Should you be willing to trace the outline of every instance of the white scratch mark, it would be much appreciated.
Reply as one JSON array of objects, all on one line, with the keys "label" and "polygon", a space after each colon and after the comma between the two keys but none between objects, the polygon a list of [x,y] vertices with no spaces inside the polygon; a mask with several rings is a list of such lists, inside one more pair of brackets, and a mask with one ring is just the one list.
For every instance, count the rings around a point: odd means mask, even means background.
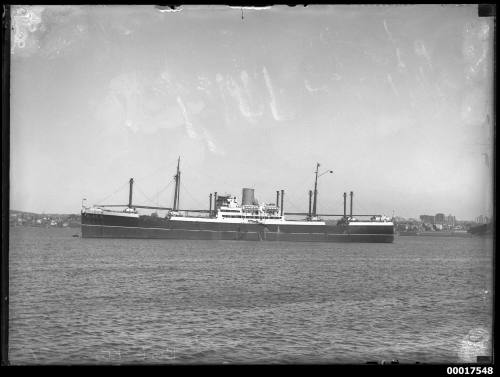
[{"label": "white scratch mark", "polygon": [[324,31],[323,30],[320,34],[320,39],[323,43],[327,44],[329,39],[325,38],[325,34],[330,35],[330,30],[328,26],[327,26]]},{"label": "white scratch mark", "polygon": [[398,67],[401,69],[405,69],[406,67],[406,66],[402,60],[401,58],[400,49],[398,48],[396,48],[396,53],[398,61]]},{"label": "white scratch mark", "polygon": [[228,81],[226,86],[231,95],[234,97],[238,104],[241,114],[246,118],[255,123],[255,117],[259,116],[263,114],[263,112],[252,112],[250,108],[249,102],[250,92],[248,88],[248,76],[244,70],[241,74],[241,78],[243,82],[244,88],[241,88],[240,85],[231,78]]},{"label": "white scratch mark", "polygon": [[432,69],[432,64],[430,56],[428,52],[424,43],[420,40],[416,40],[414,44],[415,53],[419,56],[423,57],[426,61],[430,68],[431,67]]},{"label": "white scratch mark", "polygon": [[22,48],[26,47],[26,42],[30,39],[29,33],[34,33],[38,28],[42,21],[42,14],[44,10],[44,7],[38,6],[13,6],[11,19],[13,32],[12,35],[13,42],[11,48],[11,52],[14,52],[14,47]]},{"label": "white scratch mark", "polygon": [[[488,46],[486,44],[482,50],[482,53],[480,57],[473,66],[469,67],[473,74],[474,74],[479,71],[479,69],[481,65],[484,61],[487,55]],[[485,66],[482,67],[485,69]]]},{"label": "white scratch mark", "polygon": [[322,86],[318,88],[312,88],[308,80],[304,80],[304,84],[306,89],[310,92],[327,91],[326,88],[326,86]]},{"label": "white scratch mark", "polygon": [[184,118],[187,132],[189,137],[193,139],[197,137],[197,134],[194,129],[193,125],[189,119],[186,108],[182,100],[178,95],[177,97],[177,101],[182,111]]},{"label": "white scratch mark", "polygon": [[223,76],[219,73],[216,74],[216,79],[218,86],[219,91],[222,98],[224,109],[224,117],[226,125],[228,126],[230,125],[230,121],[228,113],[228,106],[225,93],[224,90],[224,81]]},{"label": "white scratch mark", "polygon": [[490,332],[486,329],[481,327],[471,329],[469,332],[463,339],[459,345],[458,350],[458,357],[461,362],[471,363],[476,362],[477,356],[487,355],[490,354],[491,348],[491,336]]},{"label": "white scratch mark", "polygon": [[435,87],[436,87],[436,91],[438,96],[441,100],[444,100],[446,97],[439,85],[436,84]]},{"label": "white scratch mark", "polygon": [[202,131],[208,148],[211,152],[215,153],[217,152],[217,148],[214,142],[212,137],[209,132],[205,127],[202,127]]},{"label": "white scratch mark", "polygon": [[409,94],[410,101],[409,104],[410,102],[410,106],[414,111],[416,108],[416,106],[415,97],[412,91],[410,91]]},{"label": "white scratch mark", "polygon": [[388,36],[390,41],[393,42],[394,42],[394,40],[391,33],[390,32],[388,28],[386,20],[384,18],[383,22],[384,28]]},{"label": "white scratch mark", "polygon": [[135,123],[128,119],[125,124],[126,124],[127,127],[131,129],[134,133],[138,131],[139,129],[139,128]]},{"label": "white scratch mark", "polygon": [[211,90],[210,92],[209,88],[211,85],[211,83],[209,79],[205,77],[201,76],[198,76],[198,84],[196,88],[197,89],[201,91],[203,91],[209,95],[211,95]]},{"label": "white scratch mark", "polygon": [[388,59],[379,57],[374,53],[372,53],[366,50],[363,50],[363,53],[371,58],[374,62],[378,64],[385,65],[389,62]]},{"label": "white scratch mark", "polygon": [[395,95],[399,97],[399,94],[395,86],[391,76],[390,74],[387,75],[388,81]]},{"label": "white scratch mark", "polygon": [[424,73],[423,68],[422,66],[419,66],[419,72],[422,84],[424,85],[425,84],[427,80],[426,81],[426,77]]},{"label": "white scratch mark", "polygon": [[274,90],[268,73],[266,68],[264,66],[263,68],[263,72],[266,85],[267,88],[269,92],[271,103],[270,101],[270,106],[274,119],[278,121],[282,120],[282,118],[278,112]]},{"label": "white scratch mark", "polygon": [[249,82],[249,77],[246,71],[244,70],[243,69],[240,75],[241,80],[245,89],[248,90]]},{"label": "white scratch mark", "polygon": [[229,6],[229,8],[239,10],[265,10],[273,8],[270,6],[256,7],[258,6],[247,6],[239,7]]},{"label": "white scratch mark", "polygon": [[156,7],[158,11],[163,13],[166,12],[170,13],[171,12],[177,12],[182,11],[182,8],[180,7],[176,8],[172,8],[167,6],[167,7],[156,6]]}]

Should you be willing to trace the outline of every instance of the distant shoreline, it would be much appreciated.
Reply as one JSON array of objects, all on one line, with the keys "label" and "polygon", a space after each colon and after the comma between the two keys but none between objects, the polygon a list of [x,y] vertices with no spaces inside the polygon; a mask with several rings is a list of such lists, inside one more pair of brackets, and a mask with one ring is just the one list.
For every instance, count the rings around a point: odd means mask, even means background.
[{"label": "distant shoreline", "polygon": [[411,235],[399,235],[398,233],[398,238],[401,237],[456,237],[469,238],[485,236],[491,236],[491,234],[478,235],[474,235],[470,233],[464,232],[422,232],[417,234]]}]

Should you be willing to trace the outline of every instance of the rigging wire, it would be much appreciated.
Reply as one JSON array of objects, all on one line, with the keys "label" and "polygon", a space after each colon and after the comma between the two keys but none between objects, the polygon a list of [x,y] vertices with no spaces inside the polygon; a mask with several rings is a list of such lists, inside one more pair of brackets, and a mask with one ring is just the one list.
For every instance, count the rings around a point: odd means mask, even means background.
[{"label": "rigging wire", "polygon": [[202,209],[203,205],[204,204],[200,204],[202,203],[197,199],[186,189],[184,185],[181,184],[180,186],[182,190],[188,194],[191,199],[193,199],[198,205],[199,203]]},{"label": "rigging wire", "polygon": [[[298,207],[294,202],[295,201],[290,200],[290,194],[287,195],[286,191],[285,193],[284,206],[285,208],[287,204],[290,204],[295,210],[299,212],[304,211]],[[304,212],[306,212],[305,210]]]},{"label": "rigging wire", "polygon": [[[373,211],[366,210],[366,207],[364,206],[362,201],[356,201],[356,197],[354,197],[353,202],[353,216],[356,216],[356,213],[361,214],[366,214],[373,213]],[[361,205],[357,204],[360,203],[361,203]]]},{"label": "rigging wire", "polygon": [[[167,163],[162,165],[156,169],[152,172],[134,179],[137,188],[137,181],[140,180],[144,180],[154,175],[159,171],[163,169],[168,166],[173,166],[173,165],[175,161],[176,163],[177,159],[176,157],[175,159]],[[125,183],[115,190],[110,194],[95,202],[98,205],[106,201],[129,185],[128,179]],[[172,182],[169,183],[169,184],[164,187],[158,192],[155,194],[157,195],[161,194]],[[146,198],[148,197],[141,192]]]},{"label": "rigging wire", "polygon": [[171,181],[157,192],[152,196],[156,196],[159,200],[160,193],[161,195],[174,181],[175,180],[171,180]]},{"label": "rigging wire", "polygon": [[148,202],[153,205],[155,204],[155,201],[151,199],[136,185],[136,188],[139,192],[141,194],[146,198],[147,202]]},{"label": "rigging wire", "polygon": [[[232,187],[233,185],[226,181],[220,178],[220,176],[216,177],[208,173],[206,172],[208,171],[203,171],[203,176],[209,179],[209,182],[215,182],[218,184],[222,184],[226,186],[224,187]],[[194,172],[199,170],[199,168],[197,169],[192,165],[191,164],[186,162],[187,161],[181,161],[181,165],[186,165],[190,170]]]},{"label": "rigging wire", "polygon": [[[156,200],[156,201],[152,199],[147,195],[138,187],[137,186],[138,191],[144,196],[149,203],[159,206],[158,204],[158,200]],[[158,198],[160,194],[164,192],[172,183],[174,181],[172,181],[164,187],[153,195],[153,197],[157,197]]]},{"label": "rigging wire", "polygon": [[[305,206],[298,206],[293,202],[297,198],[288,192],[288,196],[289,197],[285,196],[285,201],[293,208],[299,212],[306,212],[308,211],[300,208]],[[203,175],[208,178],[209,178],[211,182],[216,182],[224,184],[227,187],[232,187],[233,185],[224,180],[219,177],[215,177],[204,170]],[[306,193],[312,189],[311,177],[306,177],[298,184],[299,188],[303,188]],[[200,201],[196,199],[193,195],[186,190],[185,186],[181,184],[183,191],[187,192],[190,197],[195,200],[196,203],[200,203]],[[185,161],[182,161],[182,164],[194,171],[196,170],[191,164]],[[290,195],[294,199],[294,200],[290,200]]]},{"label": "rigging wire", "polygon": [[153,195],[151,196],[156,198],[156,200],[151,199],[146,195],[138,188],[141,194],[152,203],[155,203],[158,207],[159,205],[159,196],[172,184],[173,180],[166,185],[162,188],[153,194]]},{"label": "rigging wire", "polygon": [[99,204],[107,200],[111,197],[116,194],[120,191],[124,189],[123,188],[129,184],[129,181],[126,181],[124,184],[117,189],[111,194],[102,199],[97,201],[96,203]]},{"label": "rigging wire", "polygon": [[176,157],[175,159],[169,162],[162,165],[156,169],[152,172],[138,178],[136,179],[139,180],[144,180],[154,175],[159,171],[166,168],[167,167],[174,166],[174,163],[178,162]]},{"label": "rigging wire", "polygon": [[[204,170],[203,175],[204,177],[208,178],[210,182],[217,182],[217,184],[222,184],[229,188],[234,186],[234,184],[232,184],[223,179],[220,178],[220,176],[215,177],[205,171]],[[313,186],[313,182],[311,181],[312,177],[306,177],[300,182],[298,187],[303,189],[306,193],[313,188],[310,188]],[[191,164],[186,162],[187,161],[183,161],[182,164],[187,166],[187,167],[192,169],[193,171],[197,171],[196,170]],[[293,204],[293,200],[291,203],[293,208],[294,207],[300,211],[297,206]],[[183,187],[185,186],[180,186]]]}]

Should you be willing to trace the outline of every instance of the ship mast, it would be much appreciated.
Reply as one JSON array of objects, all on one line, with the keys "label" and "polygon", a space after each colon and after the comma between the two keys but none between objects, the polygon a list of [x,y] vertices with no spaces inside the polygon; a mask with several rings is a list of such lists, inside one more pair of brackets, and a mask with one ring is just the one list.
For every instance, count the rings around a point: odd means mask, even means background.
[{"label": "ship mast", "polygon": [[179,167],[180,163],[180,155],[178,159],[177,170],[175,177],[174,175],[175,182],[174,199],[173,210],[176,211],[179,209],[180,195],[180,177],[181,175]]},{"label": "ship mast", "polygon": [[317,188],[318,174],[318,170],[320,165],[321,164],[317,163],[315,175],[314,195],[313,200],[313,217],[316,217],[317,199]]},{"label": "ship mast", "polygon": [[322,173],[318,175],[320,164],[321,163],[317,163],[315,174],[315,182],[314,187],[313,200],[312,217],[316,217],[317,215],[317,194],[318,194],[317,190],[317,186],[318,178],[322,176],[327,173],[333,173],[333,171],[331,170],[327,170]]}]

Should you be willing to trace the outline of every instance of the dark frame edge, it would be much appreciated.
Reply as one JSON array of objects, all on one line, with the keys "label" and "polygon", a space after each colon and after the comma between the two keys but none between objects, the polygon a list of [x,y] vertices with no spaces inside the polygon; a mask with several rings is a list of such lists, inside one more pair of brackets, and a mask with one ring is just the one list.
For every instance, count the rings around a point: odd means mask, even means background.
[{"label": "dark frame edge", "polygon": [[11,48],[11,6],[7,4],[3,4],[2,8],[2,209],[2,238],[1,261],[1,317],[0,332],[1,366],[9,365],[8,343],[9,337],[9,192],[10,184],[9,180],[10,166],[10,62],[11,56],[10,52]]}]

